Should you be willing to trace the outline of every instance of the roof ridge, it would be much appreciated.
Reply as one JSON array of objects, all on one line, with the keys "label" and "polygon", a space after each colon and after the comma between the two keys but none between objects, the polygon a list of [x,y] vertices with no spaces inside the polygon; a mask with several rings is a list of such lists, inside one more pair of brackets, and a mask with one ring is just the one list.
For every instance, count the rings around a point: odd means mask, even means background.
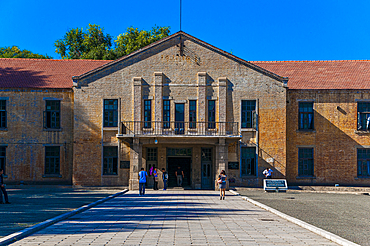
[{"label": "roof ridge", "polygon": [[97,62],[101,61],[105,61],[109,62],[110,61],[114,61],[112,60],[100,60],[84,59],[46,59],[30,58],[0,58],[0,59],[5,60],[29,60],[46,61],[97,61]]},{"label": "roof ridge", "polygon": [[250,61],[248,62],[255,63],[290,63],[307,62],[361,62],[365,61],[366,62],[370,62],[370,60],[289,60],[287,61]]}]

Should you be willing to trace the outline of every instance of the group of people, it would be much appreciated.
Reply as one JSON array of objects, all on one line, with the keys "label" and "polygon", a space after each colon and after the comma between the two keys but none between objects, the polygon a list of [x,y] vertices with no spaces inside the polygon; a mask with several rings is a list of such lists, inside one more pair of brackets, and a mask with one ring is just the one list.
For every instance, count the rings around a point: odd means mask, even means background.
[{"label": "group of people", "polygon": [[[147,180],[148,174],[144,169],[145,168],[141,168],[141,170],[139,173],[139,195],[141,196],[145,194],[145,188]],[[154,190],[158,190],[158,172],[156,167],[151,167],[150,171],[149,171],[151,176],[153,176],[153,188]],[[182,185],[184,176],[184,172],[182,171],[180,166],[179,165],[177,172],[176,170],[175,174],[177,178],[177,184],[180,188]],[[168,174],[165,169],[166,168],[162,168],[162,178],[164,186],[163,190],[167,190]]]}]

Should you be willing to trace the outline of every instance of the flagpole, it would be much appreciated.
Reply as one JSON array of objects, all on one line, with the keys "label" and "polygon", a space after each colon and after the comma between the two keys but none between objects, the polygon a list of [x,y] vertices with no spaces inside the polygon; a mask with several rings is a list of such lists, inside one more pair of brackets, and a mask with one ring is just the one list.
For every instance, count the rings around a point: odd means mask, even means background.
[{"label": "flagpole", "polygon": [[182,29],[181,25],[181,21],[182,7],[182,0],[180,0],[180,32]]}]

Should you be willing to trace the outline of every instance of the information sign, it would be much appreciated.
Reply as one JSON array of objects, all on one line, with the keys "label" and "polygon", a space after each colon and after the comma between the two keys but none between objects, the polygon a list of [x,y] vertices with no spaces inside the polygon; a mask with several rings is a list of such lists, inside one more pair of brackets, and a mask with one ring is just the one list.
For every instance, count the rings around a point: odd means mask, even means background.
[{"label": "information sign", "polygon": [[284,179],[264,179],[264,190],[267,191],[277,191],[275,192],[282,191],[286,191],[288,189],[287,185],[287,181]]}]

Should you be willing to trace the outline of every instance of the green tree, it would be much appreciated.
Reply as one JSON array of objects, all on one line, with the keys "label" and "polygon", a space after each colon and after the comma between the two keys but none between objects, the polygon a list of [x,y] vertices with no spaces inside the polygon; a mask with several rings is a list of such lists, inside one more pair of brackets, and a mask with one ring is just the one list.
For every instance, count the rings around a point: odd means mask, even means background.
[{"label": "green tree", "polygon": [[170,32],[169,27],[153,27],[151,31],[139,30],[136,28],[131,27],[127,28],[127,32],[119,35],[114,42],[114,47],[112,41],[112,36],[104,33],[104,29],[98,25],[90,24],[89,25],[85,32],[82,28],[71,29],[67,32],[62,39],[55,41],[56,53],[61,55],[62,59],[93,59],[98,60],[105,59],[107,60],[116,59],[148,45],[156,41],[168,36]]},{"label": "green tree", "polygon": [[57,40],[54,45],[55,45],[57,54],[60,54],[63,59],[92,59],[96,60],[109,59],[115,59],[112,49],[112,37],[108,34],[104,34],[104,29],[97,25],[93,24],[89,24],[89,25],[85,32],[82,28],[71,29],[67,32],[62,39]]},{"label": "green tree", "polygon": [[17,46],[12,46],[10,47],[1,47],[0,50],[0,58],[25,58],[44,59],[51,59],[53,58],[47,55],[43,55],[32,53],[31,51],[27,50],[26,49],[22,50]]},{"label": "green tree", "polygon": [[170,27],[160,27],[154,26],[151,31],[141,30],[137,28],[131,27],[127,28],[127,32],[119,35],[115,41],[116,45],[115,52],[117,58],[131,53],[148,45],[165,37],[169,36],[170,32]]}]

